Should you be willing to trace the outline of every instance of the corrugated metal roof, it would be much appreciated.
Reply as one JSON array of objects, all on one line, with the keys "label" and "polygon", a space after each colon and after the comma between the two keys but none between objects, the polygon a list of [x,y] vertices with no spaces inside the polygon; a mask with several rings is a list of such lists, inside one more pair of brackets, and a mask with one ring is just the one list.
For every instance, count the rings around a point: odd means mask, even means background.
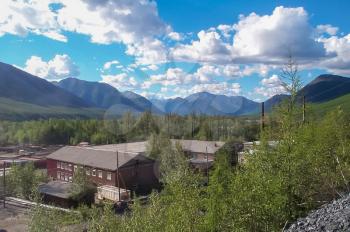
[{"label": "corrugated metal roof", "polygon": [[[222,147],[225,143],[220,141],[211,141],[189,140],[181,140],[171,139],[171,140],[174,146],[177,142],[179,142],[183,149],[183,150],[196,153],[206,153],[206,149],[208,153],[209,154],[213,154]],[[147,140],[142,142],[125,143],[119,144],[115,144],[95,146],[92,146],[92,148],[100,150],[112,151],[141,153],[145,153],[147,149]]]},{"label": "corrugated metal roof", "polygon": [[125,143],[117,144],[102,145],[96,146],[91,146],[91,148],[99,150],[111,151],[116,152],[116,151],[121,152],[141,153],[145,153],[147,148],[147,141],[144,141],[140,142]]},{"label": "corrugated metal roof", "polygon": [[[117,167],[117,152],[110,151],[106,150],[100,150],[90,147],[80,147],[68,146],[62,148],[51,154],[47,156],[47,158],[76,164],[104,169],[116,171]],[[119,163],[119,167],[121,167],[130,161],[135,159],[140,160],[144,160],[149,159],[137,153],[118,152]]]},{"label": "corrugated metal roof", "polygon": [[55,196],[60,198],[67,199],[71,196],[73,183],[60,181],[52,181],[45,184],[41,184],[38,188],[40,193],[43,193],[48,195]]},{"label": "corrugated metal roof", "polygon": [[183,150],[192,152],[197,153],[201,153],[206,154],[204,153],[212,154],[216,153],[225,143],[220,141],[210,141],[190,140],[172,140],[173,143],[179,142],[183,149]]}]

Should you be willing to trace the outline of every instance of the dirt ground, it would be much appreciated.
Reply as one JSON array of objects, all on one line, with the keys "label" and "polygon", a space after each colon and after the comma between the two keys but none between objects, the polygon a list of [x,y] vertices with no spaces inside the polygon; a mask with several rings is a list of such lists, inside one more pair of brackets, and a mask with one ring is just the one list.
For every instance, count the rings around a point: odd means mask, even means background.
[{"label": "dirt ground", "polygon": [[0,232],[23,232],[28,231],[28,227],[27,226],[29,218],[28,217],[28,210],[20,207],[16,206],[7,205],[5,209],[1,203],[0,208]]}]

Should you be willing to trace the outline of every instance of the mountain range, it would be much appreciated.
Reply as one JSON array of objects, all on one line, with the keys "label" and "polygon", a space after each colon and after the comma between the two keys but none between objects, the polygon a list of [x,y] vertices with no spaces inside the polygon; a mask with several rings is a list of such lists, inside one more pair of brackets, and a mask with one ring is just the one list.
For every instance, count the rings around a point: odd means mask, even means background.
[{"label": "mountain range", "polygon": [[[201,92],[190,95],[184,98],[162,99],[148,99],[131,91],[121,92],[106,83],[85,81],[74,78],[69,78],[56,82],[50,82],[25,72],[13,66],[0,62],[0,118],[11,119],[15,118],[26,119],[30,114],[30,118],[65,117],[103,117],[107,114],[120,115],[128,111],[137,114],[146,111],[151,111],[156,114],[165,114],[172,113],[182,115],[187,115],[193,113],[211,115],[248,115],[257,114],[260,110],[260,103],[253,101],[241,96],[234,96],[218,95],[205,92]],[[319,76],[301,89],[298,95],[304,96],[308,102],[315,103],[323,103],[337,98],[350,93],[350,78],[335,75],[325,74]],[[289,97],[288,95],[277,95],[265,101],[266,110],[268,111],[283,100]]]}]

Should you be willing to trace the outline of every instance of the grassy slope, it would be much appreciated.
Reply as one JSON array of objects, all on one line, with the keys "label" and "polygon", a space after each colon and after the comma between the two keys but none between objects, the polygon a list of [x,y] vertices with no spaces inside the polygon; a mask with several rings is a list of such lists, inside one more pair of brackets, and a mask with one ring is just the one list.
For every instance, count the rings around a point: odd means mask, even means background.
[{"label": "grassy slope", "polygon": [[103,118],[104,111],[100,109],[86,108],[79,108],[57,107],[48,107],[35,105],[16,101],[6,98],[0,98],[0,119],[11,120],[21,120],[34,119],[57,118]]},{"label": "grassy slope", "polygon": [[311,106],[312,109],[315,113],[322,114],[326,113],[334,109],[339,106],[344,110],[344,112],[350,113],[350,94],[348,94],[332,100],[330,100],[330,101],[318,104],[315,104]]}]

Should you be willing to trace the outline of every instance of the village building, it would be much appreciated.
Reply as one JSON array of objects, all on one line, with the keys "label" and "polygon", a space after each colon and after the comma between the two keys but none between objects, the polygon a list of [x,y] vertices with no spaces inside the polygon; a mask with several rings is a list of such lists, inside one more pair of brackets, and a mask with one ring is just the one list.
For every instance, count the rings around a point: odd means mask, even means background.
[{"label": "village building", "polygon": [[[67,146],[60,149],[47,156],[47,172],[53,181],[72,182],[74,173],[79,168],[83,168],[86,175],[91,182],[96,185],[98,192],[98,198],[104,198],[114,200],[126,199],[125,194],[135,193],[140,194],[148,194],[154,189],[159,189],[159,176],[157,162],[146,155],[148,141],[139,142],[93,146],[86,143],[75,146]],[[192,167],[201,170],[208,170],[213,164],[215,157],[215,153],[226,143],[215,141],[181,140],[171,140],[173,146],[180,145],[184,152]],[[122,195],[118,190],[122,189]]]},{"label": "village building", "polygon": [[74,172],[79,168],[83,168],[89,180],[97,186],[108,185],[130,190],[137,193],[144,194],[148,193],[153,189],[158,187],[157,167],[155,161],[147,157],[141,153],[122,150],[108,149],[103,146],[80,147],[76,146],[66,146],[47,156],[47,170],[48,174],[52,179],[61,181],[72,182]]}]

